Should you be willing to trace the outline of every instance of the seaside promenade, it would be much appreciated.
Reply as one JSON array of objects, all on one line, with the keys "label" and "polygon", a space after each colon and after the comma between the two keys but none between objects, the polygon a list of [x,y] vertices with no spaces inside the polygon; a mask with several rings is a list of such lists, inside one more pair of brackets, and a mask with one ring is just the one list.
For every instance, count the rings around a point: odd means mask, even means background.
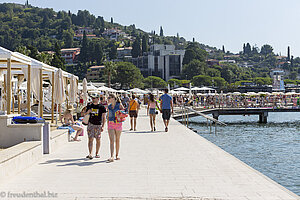
[{"label": "seaside promenade", "polygon": [[94,199],[193,199],[244,200],[293,200],[300,199],[299,197],[260,173],[245,164],[187,128],[172,118],[168,133],[163,132],[164,128],[160,114],[157,118],[157,132],[150,132],[149,119],[144,109],[140,112],[136,132],[129,132],[129,123],[128,118],[124,124],[124,131],[121,137],[120,161],[116,161],[112,163],[105,163],[109,156],[109,142],[106,126],[101,141],[100,159],[89,160],[84,158],[88,154],[86,132],[81,142],[71,142],[63,146],[53,153],[45,156],[37,163],[0,185],[0,192],[22,193],[27,192],[45,192],[57,193],[57,199],[69,200]]}]

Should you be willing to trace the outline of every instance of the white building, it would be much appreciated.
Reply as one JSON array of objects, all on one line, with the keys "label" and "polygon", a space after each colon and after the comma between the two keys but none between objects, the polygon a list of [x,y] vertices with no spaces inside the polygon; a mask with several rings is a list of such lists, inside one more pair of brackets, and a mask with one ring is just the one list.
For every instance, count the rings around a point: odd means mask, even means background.
[{"label": "white building", "polygon": [[182,70],[182,63],[185,52],[185,50],[175,50],[175,46],[173,45],[168,45],[156,44],[150,46],[150,53],[149,51],[147,55],[141,56],[137,58],[132,58],[132,63],[138,67],[141,71],[144,77],[152,76],[156,76],[160,77],[166,81],[172,78],[179,78],[180,74]]}]

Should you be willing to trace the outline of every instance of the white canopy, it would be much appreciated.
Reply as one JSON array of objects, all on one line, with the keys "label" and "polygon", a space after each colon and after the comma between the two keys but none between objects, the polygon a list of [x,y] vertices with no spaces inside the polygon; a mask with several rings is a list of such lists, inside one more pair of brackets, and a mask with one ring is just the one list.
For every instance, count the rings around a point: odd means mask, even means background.
[{"label": "white canopy", "polygon": [[119,92],[117,93],[126,94],[130,94],[126,91],[124,90],[120,90],[116,92]]},{"label": "white canopy", "polygon": [[190,90],[195,91],[202,90],[202,89],[198,87],[194,87]]},{"label": "white canopy", "polygon": [[88,91],[93,90],[97,90],[97,87],[92,84],[94,83],[91,82],[87,84],[87,89]]},{"label": "white canopy", "polygon": [[176,91],[189,91],[189,89],[184,87],[180,87],[180,88],[173,89]]},{"label": "white canopy", "polygon": [[207,87],[202,87],[198,89],[201,91],[215,91],[215,89]]},{"label": "white canopy", "polygon": [[136,93],[141,94],[146,94],[147,92],[138,88],[136,88],[128,90],[128,92]]},{"label": "white canopy", "polygon": [[109,88],[105,86],[102,86],[100,87],[96,90],[103,91],[107,91],[111,88]]}]

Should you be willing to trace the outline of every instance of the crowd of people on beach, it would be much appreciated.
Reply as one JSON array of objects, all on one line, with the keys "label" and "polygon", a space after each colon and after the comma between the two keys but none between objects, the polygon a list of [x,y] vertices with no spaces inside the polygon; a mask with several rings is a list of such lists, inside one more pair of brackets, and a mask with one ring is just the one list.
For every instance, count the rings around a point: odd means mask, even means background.
[{"label": "crowd of people on beach", "polygon": [[[164,89],[164,94],[159,97],[152,94],[151,93],[140,98],[133,93],[130,97],[126,95],[120,96],[113,94],[103,95],[105,94],[92,94],[90,102],[80,110],[80,121],[87,126],[88,144],[88,149],[89,153],[85,158],[91,159],[96,158],[100,158],[99,152],[101,143],[101,135],[106,127],[108,132],[110,143],[110,157],[106,162],[112,162],[115,160],[120,160],[119,154],[120,148],[120,140],[123,129],[123,124],[127,116],[129,115],[130,127],[129,131],[137,131],[137,121],[139,113],[143,105],[147,107],[147,114],[150,120],[150,132],[156,131],[156,115],[162,112],[162,117],[165,127],[165,132],[168,132],[169,121],[172,113],[173,113],[173,101],[172,96],[168,94],[168,89]],[[63,124],[72,128],[77,132],[73,140],[76,141],[81,141],[77,138],[83,133],[84,129],[79,123],[74,121],[71,111],[73,107],[68,107],[61,118]],[[94,158],[92,155],[94,139],[96,142],[96,149]]]},{"label": "crowd of people on beach", "polygon": [[207,109],[212,108],[295,108],[300,106],[299,99],[300,99],[298,94],[287,94],[283,93],[267,94],[263,93],[259,94],[253,94],[200,94],[196,95],[196,94],[191,95],[187,94],[181,95],[173,95],[173,101],[174,105],[179,107],[184,106],[191,106],[199,108],[203,108]]}]

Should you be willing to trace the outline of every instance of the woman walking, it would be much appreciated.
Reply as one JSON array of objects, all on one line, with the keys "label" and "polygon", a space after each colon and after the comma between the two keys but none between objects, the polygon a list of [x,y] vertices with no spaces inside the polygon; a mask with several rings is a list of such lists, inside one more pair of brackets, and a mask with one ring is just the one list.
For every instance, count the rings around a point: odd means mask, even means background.
[{"label": "woman walking", "polygon": [[136,130],[136,122],[138,115],[138,110],[140,106],[136,99],[135,95],[132,95],[132,98],[130,102],[129,103],[129,107],[130,123],[131,126],[130,131],[134,130],[135,132]]},{"label": "woman walking", "polygon": [[150,121],[151,131],[156,131],[156,126],[155,128],[156,122],[155,124],[156,112],[156,108],[159,108],[159,106],[157,102],[156,100],[155,102],[154,95],[152,94],[150,94],[149,99],[147,110],[147,115],[151,116],[150,117]]},{"label": "woman walking", "polygon": [[114,94],[110,94],[108,98],[109,105],[108,106],[108,130],[110,141],[110,148],[111,156],[108,160],[109,162],[113,162],[114,160],[114,145],[116,142],[116,160],[120,160],[119,156],[120,142],[120,138],[122,130],[122,122],[117,122],[116,117],[116,112],[120,110],[124,110],[124,108],[120,101]]}]

